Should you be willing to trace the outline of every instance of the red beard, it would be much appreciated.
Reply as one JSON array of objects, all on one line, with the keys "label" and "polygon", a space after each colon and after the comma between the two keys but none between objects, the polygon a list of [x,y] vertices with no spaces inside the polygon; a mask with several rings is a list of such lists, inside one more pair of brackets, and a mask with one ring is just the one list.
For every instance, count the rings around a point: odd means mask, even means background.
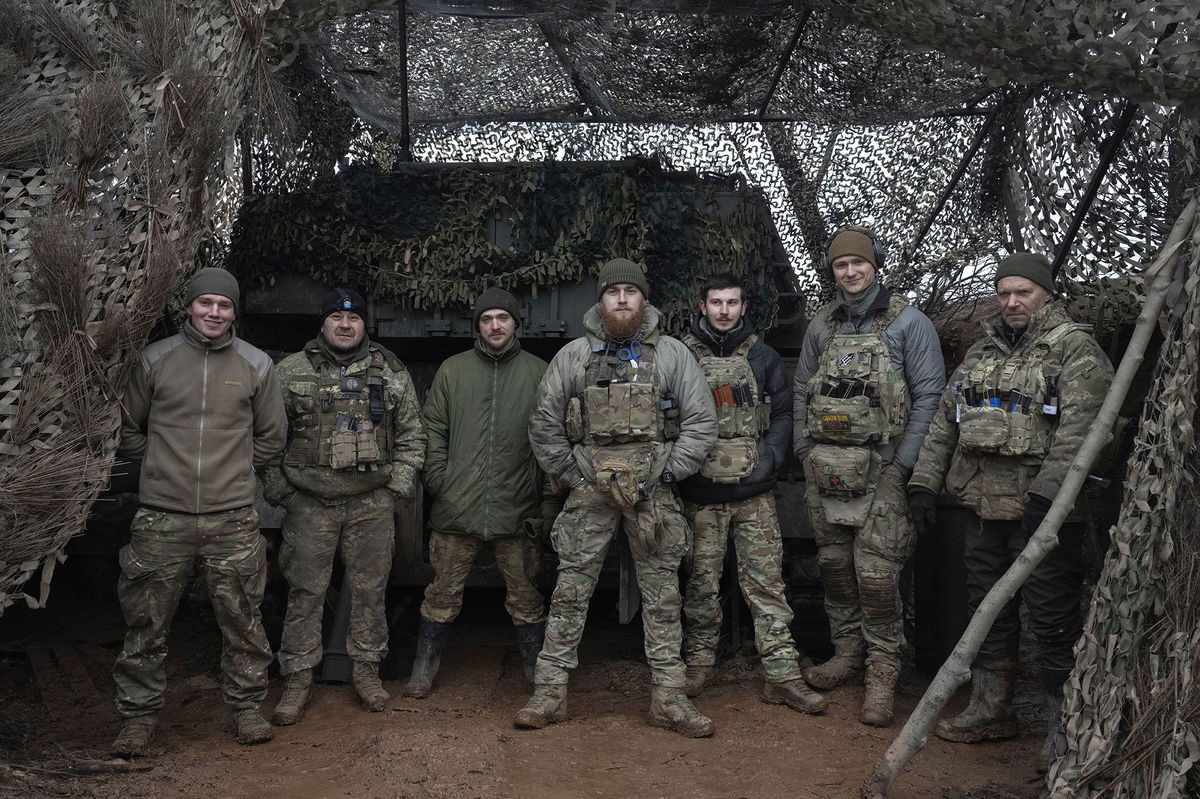
[{"label": "red beard", "polygon": [[612,314],[602,308],[601,311],[603,328],[614,341],[627,341],[634,337],[641,328],[644,318],[644,308],[639,309],[628,316],[624,317]]}]

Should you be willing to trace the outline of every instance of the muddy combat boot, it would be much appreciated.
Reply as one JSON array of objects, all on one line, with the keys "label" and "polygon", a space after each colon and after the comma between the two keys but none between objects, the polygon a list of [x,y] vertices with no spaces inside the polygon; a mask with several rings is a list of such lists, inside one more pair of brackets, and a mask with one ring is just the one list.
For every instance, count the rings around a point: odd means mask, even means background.
[{"label": "muddy combat boot", "polygon": [[519,728],[540,729],[554,723],[561,722],[567,718],[566,705],[567,686],[565,684],[549,685],[537,685],[531,698],[525,706],[514,715],[514,726]]},{"label": "muddy combat boot", "polygon": [[313,681],[313,673],[311,669],[306,668],[286,676],[284,689],[274,711],[272,720],[275,725],[282,726],[288,726],[296,723],[303,717],[305,710],[309,703]]},{"label": "muddy combat boot", "polygon": [[873,664],[867,667],[865,678],[865,691],[860,720],[863,724],[879,727],[888,727],[894,722],[894,692],[899,673],[896,667],[886,664]]},{"label": "muddy combat boot", "polygon": [[273,728],[262,715],[258,707],[235,711],[234,716],[236,731],[236,737],[239,744],[252,745],[269,741],[273,738]]},{"label": "muddy combat boot", "polygon": [[440,667],[440,657],[451,625],[422,618],[419,634],[415,659],[409,679],[402,691],[405,696],[421,699],[427,698],[432,693],[432,685]]},{"label": "muddy combat boot", "polygon": [[158,719],[156,715],[150,715],[131,718],[125,720],[117,737],[110,748],[110,754],[114,757],[128,758],[143,755],[149,746],[153,739]]},{"label": "muddy combat boot", "polygon": [[545,622],[529,624],[515,625],[514,630],[522,665],[527,682],[533,685],[536,663],[544,641]]},{"label": "muddy combat boot", "polygon": [[366,710],[373,712],[383,711],[391,697],[383,687],[378,672],[379,664],[374,662],[354,661],[352,669],[352,684]]},{"label": "muddy combat boot", "polygon": [[699,712],[691,703],[683,689],[651,685],[650,725],[673,731],[689,738],[710,737],[715,731],[715,726],[712,721]]},{"label": "muddy combat boot", "polygon": [[784,704],[793,709],[808,714],[821,714],[828,706],[828,699],[811,689],[803,679],[797,679],[779,683],[765,682],[761,696],[762,701],[771,704]]},{"label": "muddy combat boot", "polygon": [[962,743],[973,743],[990,740],[1002,740],[1016,737],[1018,733],[1018,722],[1011,709],[1016,676],[1016,664],[1014,659],[994,662],[972,669],[972,693],[968,706],[955,717],[938,722],[934,731],[937,736],[948,741]]},{"label": "muddy combat boot", "polygon": [[804,670],[803,675],[806,682],[812,687],[819,690],[830,690],[844,684],[857,681],[862,677],[865,666],[865,654],[863,642],[854,642],[847,646],[835,645],[835,655],[824,663]]},{"label": "muddy combat boot", "polygon": [[1037,770],[1041,774],[1045,774],[1053,763],[1067,751],[1067,743],[1065,725],[1062,719],[1063,695],[1046,694],[1046,712],[1047,736],[1041,748]]},{"label": "muddy combat boot", "polygon": [[695,665],[687,665],[685,673],[685,684],[684,691],[687,697],[695,697],[700,695],[711,681],[715,670],[713,666]]}]

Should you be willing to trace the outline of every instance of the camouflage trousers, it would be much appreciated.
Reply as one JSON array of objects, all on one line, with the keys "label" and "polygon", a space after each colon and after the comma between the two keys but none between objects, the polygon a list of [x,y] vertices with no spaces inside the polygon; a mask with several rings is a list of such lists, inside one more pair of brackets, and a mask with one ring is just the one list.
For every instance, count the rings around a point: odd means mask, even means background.
[{"label": "camouflage trousers", "polygon": [[590,481],[573,488],[550,533],[560,563],[547,622],[544,645],[537,662],[535,684],[567,684],[568,671],[578,665],[577,651],[585,625],[588,606],[609,546],[615,535],[618,522],[623,523],[635,565],[636,577],[641,594],[645,652],[654,685],[677,688],[684,687],[684,667],[680,654],[682,639],[678,568],[690,544],[690,532],[679,510],[679,501],[666,486],[656,485],[649,498],[625,509],[617,505]]},{"label": "camouflage trousers", "polygon": [[541,542],[524,534],[485,541],[475,536],[432,532],[430,539],[430,560],[435,573],[433,580],[426,589],[420,611],[423,618],[440,623],[449,623],[456,619],[462,607],[463,593],[468,577],[480,551],[492,546],[496,564],[505,581],[506,587],[505,607],[514,623],[519,625],[542,623],[546,617],[545,600],[537,588],[536,579],[541,569]]},{"label": "camouflage trousers", "polygon": [[715,664],[722,618],[719,587],[729,540],[733,540],[736,556],[738,584],[752,615],[756,644],[768,682],[784,682],[801,678],[797,651],[790,630],[793,614],[785,598],[782,571],[783,546],[773,496],[769,492],[741,501],[717,504],[683,503],[684,515],[691,522],[693,541],[684,601],[685,635],[683,645],[684,660],[688,665],[711,666]]},{"label": "camouflage trousers", "polygon": [[346,645],[349,656],[357,661],[380,662],[387,653],[388,631],[385,614],[386,588],[392,565],[394,543],[393,494],[385,488],[378,488],[330,506],[299,490],[287,505],[280,556],[280,568],[290,587],[279,655],[280,674],[287,675],[319,665],[322,655],[321,625],[325,596],[331,577],[335,554],[340,546],[344,570],[343,587],[351,590],[351,616]]},{"label": "camouflage trousers", "polygon": [[138,509],[131,526],[131,542],[118,553],[121,571],[117,592],[128,630],[112,672],[117,686],[117,711],[123,719],[159,713],[166,683],[165,663],[169,631],[184,588],[200,563],[223,639],[221,667],[225,700],[236,709],[256,708],[266,696],[271,652],[261,621],[260,608],[267,576],[264,540],[259,533],[257,512],[249,508],[205,514],[174,513],[146,508]]},{"label": "camouflage trousers", "polygon": [[836,652],[840,654],[860,654],[865,646],[868,664],[899,666],[904,643],[902,606],[899,591],[899,574],[912,552],[915,542],[914,532],[908,512],[904,475],[896,468],[886,466],[881,471],[866,523],[860,528],[827,522],[813,480],[809,479],[805,502],[818,550],[818,560],[824,588],[824,603]]}]

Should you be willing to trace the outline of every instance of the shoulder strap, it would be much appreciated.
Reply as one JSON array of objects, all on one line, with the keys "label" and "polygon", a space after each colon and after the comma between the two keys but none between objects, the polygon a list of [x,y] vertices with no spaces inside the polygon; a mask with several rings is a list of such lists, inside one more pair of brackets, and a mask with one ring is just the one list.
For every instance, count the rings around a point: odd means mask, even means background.
[{"label": "shoulder strap", "polygon": [[758,337],[756,333],[752,333],[747,337],[737,349],[734,354],[745,358],[750,350],[758,340]]},{"label": "shoulder strap", "polygon": [[909,303],[904,297],[896,294],[892,294],[889,300],[888,307],[876,315],[873,321],[873,330],[881,334],[894,322]]}]

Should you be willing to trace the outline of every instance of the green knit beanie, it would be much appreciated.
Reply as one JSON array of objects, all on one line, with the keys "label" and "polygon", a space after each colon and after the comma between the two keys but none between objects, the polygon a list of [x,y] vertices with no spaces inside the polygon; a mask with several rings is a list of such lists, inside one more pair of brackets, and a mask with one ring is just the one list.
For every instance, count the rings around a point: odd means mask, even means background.
[{"label": "green knit beanie", "polygon": [[620,284],[629,284],[637,287],[646,299],[649,300],[649,290],[644,269],[638,264],[628,259],[622,258],[614,258],[605,263],[599,271],[598,279],[597,298],[601,296],[609,286]]},{"label": "green knit beanie", "polygon": [[216,267],[208,267],[200,270],[195,273],[188,284],[185,303],[189,306],[196,297],[207,294],[223,296],[231,299],[236,315],[240,301],[240,292],[237,280],[231,273],[224,269]]},{"label": "green knit beanie", "polygon": [[1001,279],[1010,276],[1017,276],[1027,278],[1045,289],[1051,294],[1055,294],[1055,289],[1049,261],[1043,255],[1024,252],[1018,252],[1005,257],[999,262],[994,282],[998,284]]},{"label": "green knit beanie", "polygon": [[827,263],[831,266],[837,258],[848,255],[858,256],[872,264],[877,269],[881,268],[877,261],[875,244],[871,236],[862,230],[851,228],[845,228],[838,232],[830,241],[826,256]]},{"label": "green knit beanie", "polygon": [[510,314],[515,321],[518,329],[521,325],[520,305],[516,297],[507,291],[496,287],[491,287],[484,290],[478,297],[474,305],[474,327],[478,331],[479,320],[484,312],[494,309],[502,310]]}]

